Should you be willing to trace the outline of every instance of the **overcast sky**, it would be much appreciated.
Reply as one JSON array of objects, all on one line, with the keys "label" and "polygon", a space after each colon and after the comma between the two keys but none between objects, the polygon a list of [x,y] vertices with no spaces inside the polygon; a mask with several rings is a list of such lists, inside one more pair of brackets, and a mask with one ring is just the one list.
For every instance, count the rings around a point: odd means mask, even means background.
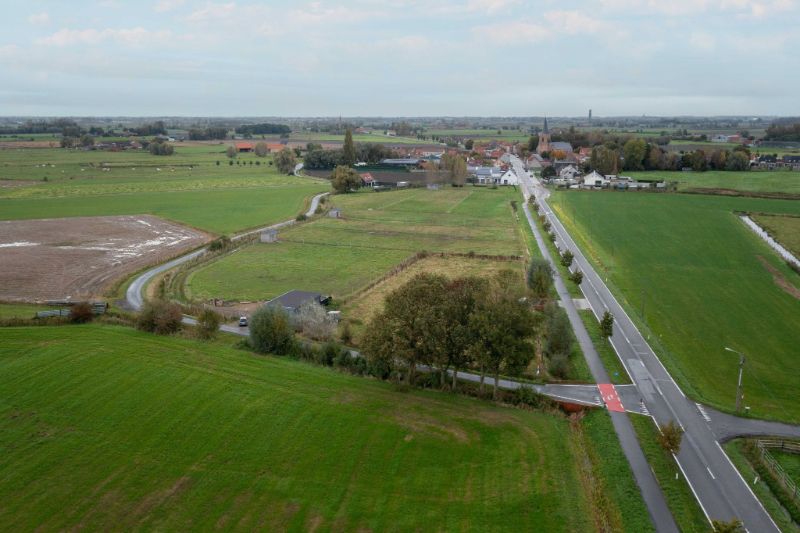
[{"label": "overcast sky", "polygon": [[474,116],[585,115],[590,107],[596,115],[641,115],[800,114],[800,0],[595,0],[591,1],[449,0],[244,1],[215,2],[184,0],[93,0],[4,2],[0,33],[0,115],[211,115],[307,116],[428,115]]}]

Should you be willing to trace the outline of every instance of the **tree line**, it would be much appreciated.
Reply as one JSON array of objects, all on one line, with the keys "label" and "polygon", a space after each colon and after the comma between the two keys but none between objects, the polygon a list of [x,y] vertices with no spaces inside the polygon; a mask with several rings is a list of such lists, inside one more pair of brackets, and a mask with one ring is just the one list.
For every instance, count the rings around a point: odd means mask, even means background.
[{"label": "tree line", "polygon": [[764,140],[775,141],[789,141],[800,142],[800,121],[792,124],[771,124],[766,130]]},{"label": "tree line", "polygon": [[259,135],[270,134],[287,135],[291,133],[291,129],[289,126],[282,124],[263,123],[259,124],[253,124],[241,125],[235,129],[236,134],[249,135]]}]

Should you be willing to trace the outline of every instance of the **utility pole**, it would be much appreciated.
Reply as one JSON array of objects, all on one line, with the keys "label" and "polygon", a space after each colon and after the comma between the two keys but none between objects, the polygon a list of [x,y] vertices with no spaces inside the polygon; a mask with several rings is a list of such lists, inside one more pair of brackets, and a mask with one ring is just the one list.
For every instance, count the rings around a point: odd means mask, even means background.
[{"label": "utility pole", "polygon": [[742,353],[727,347],[724,347],[725,350],[738,354],[740,356],[739,369],[736,400],[736,413],[740,412],[743,395],[742,383],[743,373],[743,369],[745,362],[745,355]]}]

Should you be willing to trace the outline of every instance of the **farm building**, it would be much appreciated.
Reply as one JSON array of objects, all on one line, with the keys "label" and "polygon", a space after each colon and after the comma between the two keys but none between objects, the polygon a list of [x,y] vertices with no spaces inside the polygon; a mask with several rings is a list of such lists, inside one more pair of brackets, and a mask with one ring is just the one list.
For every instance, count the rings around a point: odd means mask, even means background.
[{"label": "farm building", "polygon": [[237,151],[240,153],[250,152],[254,151],[255,147],[253,143],[247,142],[237,142],[235,146]]},{"label": "farm building", "polygon": [[308,302],[314,302],[323,305],[327,305],[330,301],[330,297],[323,297],[320,293],[296,290],[291,290],[267,302],[265,305],[271,307],[279,307],[290,313],[297,313],[301,306]]},{"label": "farm building", "polygon": [[592,173],[588,174],[583,178],[583,182],[584,186],[593,187],[608,187],[609,181],[605,176],[601,174],[596,171],[592,171]]}]

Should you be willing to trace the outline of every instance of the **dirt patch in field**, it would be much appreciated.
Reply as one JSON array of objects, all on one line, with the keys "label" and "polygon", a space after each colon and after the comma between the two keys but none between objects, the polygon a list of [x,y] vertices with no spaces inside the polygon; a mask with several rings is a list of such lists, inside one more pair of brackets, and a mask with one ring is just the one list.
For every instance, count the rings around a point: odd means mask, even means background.
[{"label": "dirt patch in field", "polygon": [[799,300],[800,300],[800,290],[785,278],[785,276],[765,259],[760,255],[756,257],[766,269],[772,274],[774,283],[783,291]]},{"label": "dirt patch in field", "polygon": [[81,299],[98,297],[117,280],[144,267],[160,263],[211,240],[209,235],[150,215],[133,215],[110,217],[85,217],[15,221],[0,221],[0,300],[13,301],[37,301],[68,298]]}]

